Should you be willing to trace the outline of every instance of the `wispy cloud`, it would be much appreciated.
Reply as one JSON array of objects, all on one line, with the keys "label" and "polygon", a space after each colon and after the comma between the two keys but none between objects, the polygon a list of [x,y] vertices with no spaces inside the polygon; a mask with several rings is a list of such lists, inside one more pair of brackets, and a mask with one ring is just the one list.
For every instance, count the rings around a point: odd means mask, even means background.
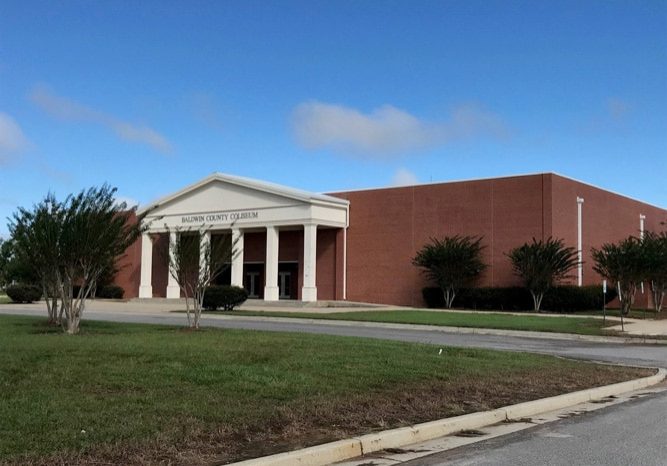
[{"label": "wispy cloud", "polygon": [[224,130],[225,125],[218,111],[214,97],[208,93],[196,93],[189,97],[188,102],[190,108],[195,118],[209,127],[218,131]]},{"label": "wispy cloud", "polygon": [[577,124],[576,129],[581,133],[589,135],[613,132],[620,134],[628,130],[628,125],[631,121],[631,115],[634,109],[633,105],[630,101],[617,97],[610,97],[602,102],[602,107],[598,107],[594,114]]},{"label": "wispy cloud", "polygon": [[394,186],[407,186],[414,185],[418,183],[418,179],[416,175],[412,172],[404,168],[399,168],[393,175],[391,184]]},{"label": "wispy cloud", "polygon": [[623,99],[616,97],[610,97],[606,102],[606,109],[610,117],[615,121],[620,121],[627,117],[627,116],[632,110],[632,105],[627,101]]},{"label": "wispy cloud", "polygon": [[170,153],[173,149],[171,143],[160,133],[149,127],[128,122],[106,113],[92,108],[64,97],[55,94],[44,86],[37,86],[29,95],[30,100],[44,111],[56,118],[63,120],[88,122],[100,125],[112,131],[122,140],[144,144],[148,145],[163,153]]},{"label": "wispy cloud", "polygon": [[23,151],[31,147],[31,144],[16,121],[9,115],[0,111],[0,167],[14,161]]},{"label": "wispy cloud", "polygon": [[502,139],[509,137],[509,129],[500,117],[475,105],[466,105],[455,108],[447,121],[429,122],[390,105],[385,105],[366,114],[356,109],[345,106],[314,101],[308,101],[297,106],[293,114],[293,128],[298,142],[307,149],[318,149],[327,148],[346,153],[384,157],[422,150],[457,141],[483,137]]}]

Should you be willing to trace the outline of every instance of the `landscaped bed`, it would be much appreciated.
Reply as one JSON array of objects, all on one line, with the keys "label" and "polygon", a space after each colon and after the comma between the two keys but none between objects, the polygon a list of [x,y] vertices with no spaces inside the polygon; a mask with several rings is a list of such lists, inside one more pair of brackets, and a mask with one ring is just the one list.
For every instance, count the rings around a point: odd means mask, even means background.
[{"label": "landscaped bed", "polygon": [[69,336],[46,326],[42,318],[0,315],[0,464],[134,464],[223,462],[264,455],[369,432],[491,408],[653,374],[650,370],[598,365],[539,355],[481,350],[442,348],[435,346],[332,336],[211,329],[196,332],[173,327],[83,321],[81,335]]},{"label": "landscaped bed", "polygon": [[412,310],[397,310],[395,311],[363,311],[322,313],[265,311],[235,311],[224,315],[263,316],[339,320],[431,325],[440,326],[499,329],[580,334],[585,335],[609,335],[614,334],[605,328],[615,325],[620,325],[620,320],[608,319],[605,324],[601,319],[582,317],[518,315],[506,313],[432,311]]}]

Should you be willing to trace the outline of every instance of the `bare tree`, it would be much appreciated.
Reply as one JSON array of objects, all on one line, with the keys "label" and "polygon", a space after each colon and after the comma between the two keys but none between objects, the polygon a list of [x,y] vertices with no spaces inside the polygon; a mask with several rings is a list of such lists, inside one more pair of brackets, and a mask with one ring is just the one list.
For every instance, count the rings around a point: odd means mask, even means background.
[{"label": "bare tree", "polygon": [[537,241],[534,237],[531,243],[527,243],[511,250],[508,254],[513,266],[514,273],[520,277],[532,295],[535,311],[539,311],[545,292],[559,282],[568,277],[569,272],[579,264],[577,250],[572,247],[566,247],[560,239],[549,238],[545,241]]},{"label": "bare tree", "polygon": [[203,304],[203,300],[207,287],[228,268],[234,256],[240,253],[236,247],[238,239],[232,240],[231,235],[223,235],[209,236],[205,224],[197,229],[177,229],[171,230],[165,225],[166,230],[169,234],[169,250],[167,254],[169,273],[177,283],[186,301],[186,314],[189,327],[198,330]]}]

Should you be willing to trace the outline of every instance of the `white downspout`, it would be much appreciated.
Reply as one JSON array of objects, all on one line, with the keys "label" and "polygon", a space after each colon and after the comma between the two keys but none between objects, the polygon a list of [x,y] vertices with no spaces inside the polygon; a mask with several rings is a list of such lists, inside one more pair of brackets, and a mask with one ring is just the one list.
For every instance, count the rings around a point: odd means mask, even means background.
[{"label": "white downspout", "polygon": [[577,239],[578,261],[577,269],[578,271],[578,285],[580,288],[583,284],[583,256],[582,233],[582,208],[584,201],[584,199],[580,197],[577,197]]}]

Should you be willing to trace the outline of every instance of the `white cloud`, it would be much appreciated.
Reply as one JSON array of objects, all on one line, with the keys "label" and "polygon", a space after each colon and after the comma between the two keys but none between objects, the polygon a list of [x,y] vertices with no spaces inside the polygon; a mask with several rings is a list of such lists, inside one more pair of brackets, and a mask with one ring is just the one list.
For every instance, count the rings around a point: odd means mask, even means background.
[{"label": "white cloud", "polygon": [[362,155],[388,156],[426,149],[456,141],[482,137],[507,138],[508,129],[502,120],[496,115],[471,104],[455,108],[448,121],[440,122],[428,122],[390,105],[385,105],[365,114],[356,109],[339,105],[310,101],[297,106],[293,114],[293,128],[298,142],[307,149],[317,149],[328,148],[341,152]]},{"label": "white cloud", "polygon": [[404,168],[399,168],[394,174],[392,181],[392,186],[406,186],[418,184],[418,180],[416,175],[412,172]]},{"label": "white cloud", "polygon": [[53,93],[43,86],[37,86],[29,95],[30,100],[46,112],[55,117],[62,120],[81,121],[98,124],[111,130],[122,140],[146,144],[161,152],[166,153],[172,152],[172,145],[165,137],[153,129],[149,127],[128,122]]},{"label": "white cloud", "polygon": [[0,166],[9,163],[23,151],[29,148],[31,144],[24,134],[20,127],[12,117],[5,113],[0,112]]}]

